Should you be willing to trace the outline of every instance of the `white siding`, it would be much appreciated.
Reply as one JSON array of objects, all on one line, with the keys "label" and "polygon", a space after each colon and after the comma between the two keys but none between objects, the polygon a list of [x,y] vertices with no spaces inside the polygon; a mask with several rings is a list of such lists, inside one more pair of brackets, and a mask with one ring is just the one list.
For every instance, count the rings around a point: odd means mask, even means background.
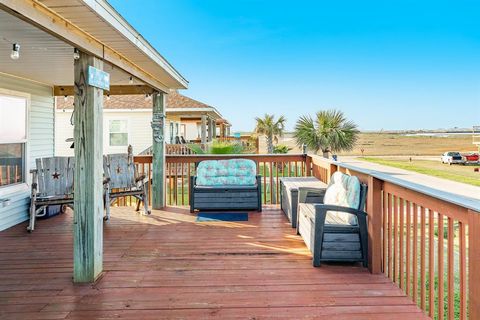
[{"label": "white siding", "polygon": [[[122,146],[109,146],[109,120],[124,120],[128,121],[128,142],[133,148],[133,153],[137,154],[152,146],[152,134],[151,123],[152,115],[151,111],[125,110],[118,111],[114,110],[105,110],[103,116],[104,132],[103,136],[104,154],[117,153],[126,153],[126,147]],[[72,110],[57,110],[55,122],[55,154],[58,156],[73,156],[73,149],[70,149],[71,142],[65,142],[66,138],[73,138],[73,127],[70,122]],[[179,120],[167,118],[165,124],[165,141],[169,144],[170,136],[169,130],[170,126],[170,120],[180,124]]]},{"label": "white siding", "polygon": [[[54,98],[52,94],[52,88],[49,86],[3,74],[0,74],[0,88],[30,94],[30,104],[27,127],[28,129],[27,154],[27,169],[31,169],[35,167],[35,159],[39,157],[48,157],[54,155]],[[0,188],[1,197],[10,199],[10,204],[4,207],[0,207],[0,230],[3,230],[28,219],[28,209],[30,198],[30,192],[28,184],[24,184],[13,187],[6,187]],[[26,177],[30,180],[29,172],[26,172]]]},{"label": "white siding", "polygon": [[[126,152],[126,147],[120,146],[109,146],[109,120],[126,120],[128,123],[128,143],[132,145],[134,154],[138,154],[152,145],[151,112],[145,111],[123,111],[117,112],[105,111],[104,114],[103,125],[104,123],[103,136],[104,154],[115,153],[122,153]],[[73,138],[73,127],[70,122],[70,119],[72,114],[71,110],[57,110],[56,115],[56,125],[55,136],[56,134],[55,154],[59,156],[73,156],[73,149],[70,149],[71,142],[65,142],[66,138]]]}]

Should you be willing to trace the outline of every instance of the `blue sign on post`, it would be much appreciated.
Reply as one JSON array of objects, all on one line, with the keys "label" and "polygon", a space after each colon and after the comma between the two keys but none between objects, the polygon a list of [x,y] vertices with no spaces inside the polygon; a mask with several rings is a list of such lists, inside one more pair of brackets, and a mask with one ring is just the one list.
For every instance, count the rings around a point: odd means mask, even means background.
[{"label": "blue sign on post", "polygon": [[92,66],[88,66],[87,73],[87,84],[101,89],[109,91],[110,89],[110,77],[109,73],[103,71]]}]

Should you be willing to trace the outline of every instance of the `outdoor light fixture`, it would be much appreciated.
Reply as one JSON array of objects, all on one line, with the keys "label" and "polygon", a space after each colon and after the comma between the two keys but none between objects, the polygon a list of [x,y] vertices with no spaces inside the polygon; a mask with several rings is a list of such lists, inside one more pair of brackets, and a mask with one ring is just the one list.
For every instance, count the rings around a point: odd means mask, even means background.
[{"label": "outdoor light fixture", "polygon": [[74,51],[73,56],[74,60],[78,60],[80,57],[80,53],[78,49],[76,48],[74,48]]},{"label": "outdoor light fixture", "polygon": [[68,97],[66,94],[64,97],[64,102],[67,102],[68,98]]},{"label": "outdoor light fixture", "polygon": [[145,100],[148,100],[150,96],[148,93],[145,95]]},{"label": "outdoor light fixture", "polygon": [[10,54],[11,59],[15,60],[19,59],[20,53],[19,55],[20,45],[16,43],[14,43],[13,46],[12,50],[11,55]]},{"label": "outdoor light fixture", "polygon": [[131,75],[129,79],[129,84],[133,84],[134,80],[133,82],[133,78]]},{"label": "outdoor light fixture", "polygon": [[110,94],[107,94],[106,96],[106,100],[110,100]]}]

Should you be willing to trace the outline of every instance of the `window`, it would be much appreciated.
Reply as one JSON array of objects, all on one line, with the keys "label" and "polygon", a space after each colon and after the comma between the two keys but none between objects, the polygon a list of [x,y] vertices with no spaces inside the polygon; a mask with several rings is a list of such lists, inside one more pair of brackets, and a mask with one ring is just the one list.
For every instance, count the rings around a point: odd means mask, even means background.
[{"label": "window", "polygon": [[0,187],[25,182],[25,147],[27,139],[27,102],[26,98],[4,95],[0,95]]},{"label": "window", "polygon": [[128,146],[128,121],[126,120],[110,120],[109,125],[109,142],[110,146]]}]

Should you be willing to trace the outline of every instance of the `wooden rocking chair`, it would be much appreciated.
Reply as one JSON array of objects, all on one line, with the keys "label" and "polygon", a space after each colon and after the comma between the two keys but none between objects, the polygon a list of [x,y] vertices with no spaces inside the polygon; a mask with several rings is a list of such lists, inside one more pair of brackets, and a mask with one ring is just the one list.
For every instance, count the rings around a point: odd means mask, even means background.
[{"label": "wooden rocking chair", "polygon": [[30,217],[29,225],[26,229],[30,232],[34,231],[36,217],[44,217],[47,213],[46,209],[52,205],[61,205],[61,212],[65,212],[67,206],[73,208],[74,165],[74,157],[49,157],[36,159],[36,169],[30,171],[32,175]]},{"label": "wooden rocking chair", "polygon": [[[110,220],[110,204],[117,198],[127,196],[132,196],[137,198],[137,204],[136,211],[139,211],[141,201],[144,205],[144,214],[150,214],[151,212],[148,208],[148,182],[145,178],[145,174],[139,175],[137,171],[133,160],[132,147],[129,145],[127,154],[110,154],[104,156],[104,169],[105,179],[104,183],[105,191],[105,201],[106,213],[105,220]],[[112,191],[115,189],[119,189],[119,191]]]}]

